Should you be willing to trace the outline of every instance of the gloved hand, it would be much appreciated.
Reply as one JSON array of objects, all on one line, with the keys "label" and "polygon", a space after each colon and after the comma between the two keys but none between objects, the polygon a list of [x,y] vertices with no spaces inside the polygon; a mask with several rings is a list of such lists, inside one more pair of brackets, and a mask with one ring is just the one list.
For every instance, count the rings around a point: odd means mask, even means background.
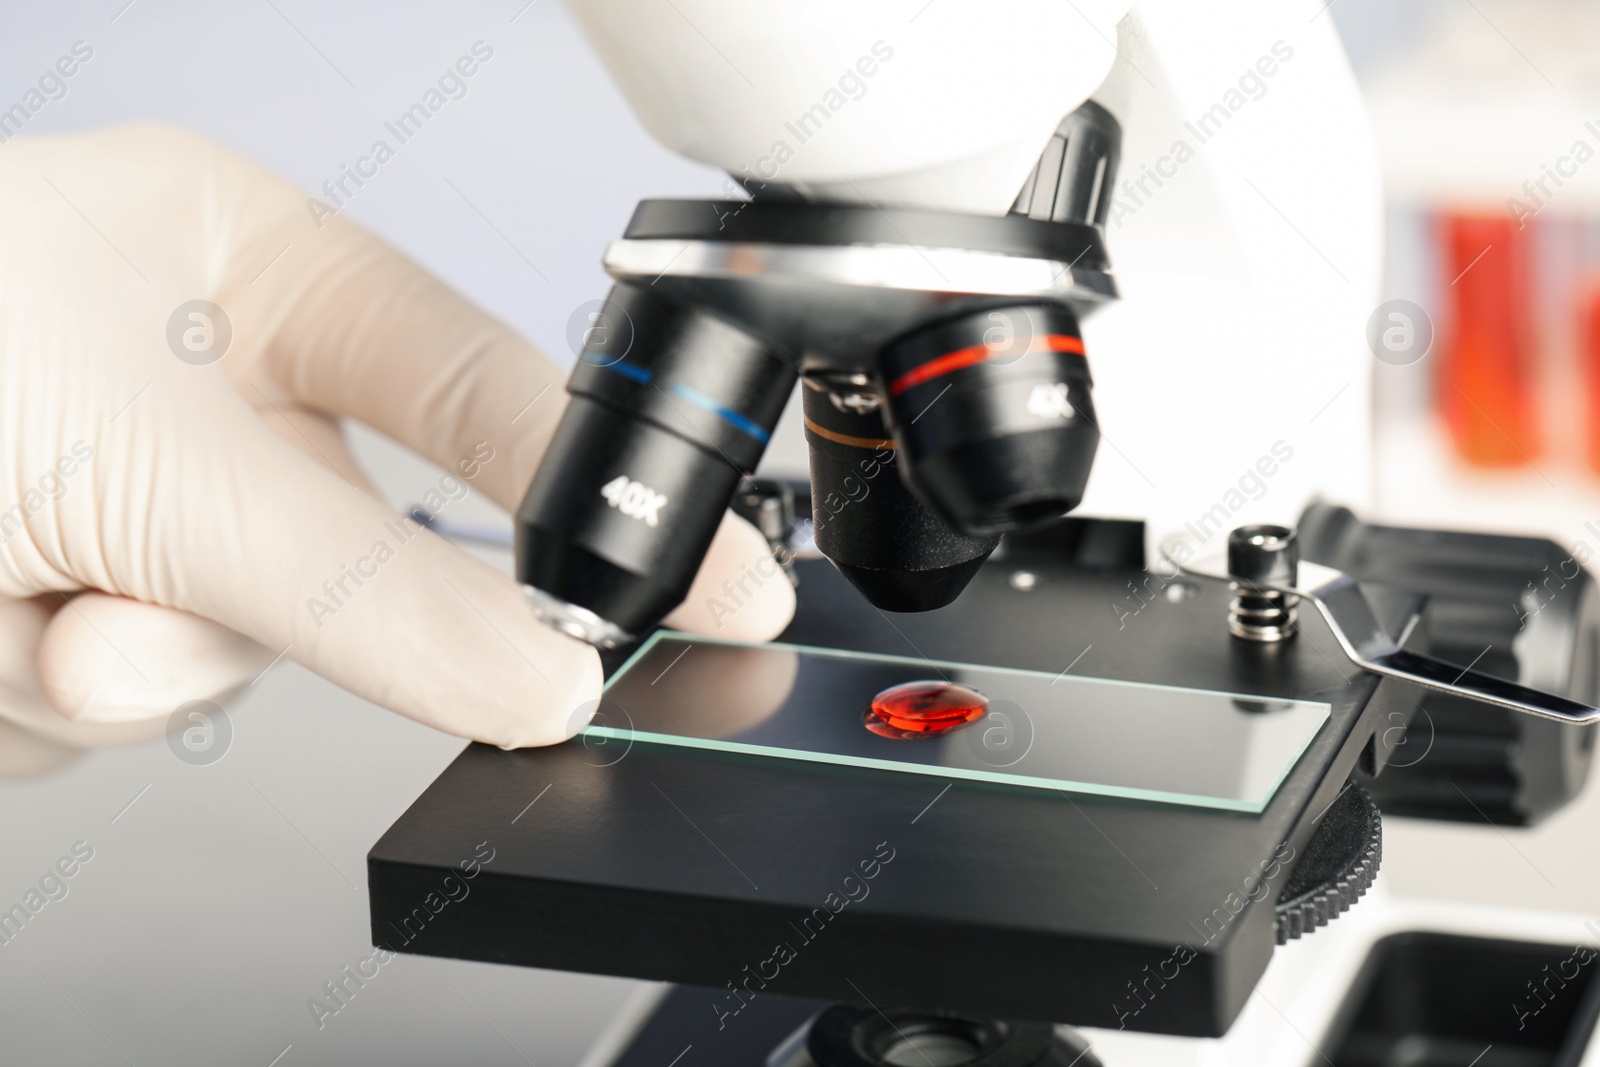
[{"label": "gloved hand", "polygon": [[[0,715],[55,737],[89,743],[241,687],[282,653],[363,697],[443,730],[508,747],[558,742],[582,725],[602,682],[595,651],[538,623],[513,580],[377,502],[346,449],[336,418],[359,419],[447,469],[447,496],[464,486],[514,510],[565,405],[562,375],[531,346],[347,219],[309,210],[305,195],[261,168],[189,133],[138,125],[83,136],[11,140],[0,151],[0,670]],[[714,625],[708,604],[724,582],[768,553],[755,528],[730,515],[673,626],[765,640],[787,624],[794,594],[780,575]]]}]

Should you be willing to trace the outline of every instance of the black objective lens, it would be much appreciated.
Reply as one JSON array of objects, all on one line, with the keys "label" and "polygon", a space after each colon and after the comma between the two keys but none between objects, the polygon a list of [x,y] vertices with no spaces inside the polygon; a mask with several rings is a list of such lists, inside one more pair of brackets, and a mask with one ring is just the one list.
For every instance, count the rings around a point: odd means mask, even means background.
[{"label": "black objective lens", "polygon": [[884,610],[912,613],[942,607],[954,600],[998,544],[998,537],[969,537],[954,530],[910,491],[900,473],[901,455],[886,428],[877,394],[862,385],[807,377],[802,392],[811,474],[814,536],[817,547],[871,603]]},{"label": "black objective lens", "polygon": [[621,283],[612,290],[567,384],[571,399],[518,513],[516,555],[519,580],[545,594],[539,605],[547,620],[576,636],[604,646],[644,633],[684,600],[741,476],[754,471],[797,376],[793,365],[746,334],[707,312],[681,307],[642,287]]},{"label": "black objective lens", "polygon": [[1062,516],[1081,502],[1099,440],[1091,396],[1092,383],[1076,318],[1065,308],[1051,305],[1026,305],[973,313],[925,327],[892,343],[880,355],[880,369],[893,434],[912,489],[958,531],[977,537],[991,536]]}]

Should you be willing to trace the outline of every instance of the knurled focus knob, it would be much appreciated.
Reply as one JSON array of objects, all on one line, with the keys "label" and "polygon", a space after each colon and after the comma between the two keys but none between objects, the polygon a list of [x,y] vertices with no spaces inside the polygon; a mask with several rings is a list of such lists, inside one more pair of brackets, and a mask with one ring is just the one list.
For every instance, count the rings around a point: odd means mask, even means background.
[{"label": "knurled focus knob", "polygon": [[1352,780],[1330,806],[1289,876],[1276,907],[1276,941],[1281,945],[1324,926],[1351,907],[1373,883],[1382,860],[1382,827],[1380,811],[1367,792]]}]

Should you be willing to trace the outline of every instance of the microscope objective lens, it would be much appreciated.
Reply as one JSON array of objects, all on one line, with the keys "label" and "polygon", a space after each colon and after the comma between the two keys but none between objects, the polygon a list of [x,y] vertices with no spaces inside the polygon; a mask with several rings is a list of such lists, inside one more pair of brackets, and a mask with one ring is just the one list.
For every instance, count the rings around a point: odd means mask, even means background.
[{"label": "microscope objective lens", "polygon": [[890,687],[876,694],[862,721],[868,730],[881,736],[907,740],[939,737],[959,729],[981,718],[988,708],[988,698],[970,687],[947,681],[914,681]]}]

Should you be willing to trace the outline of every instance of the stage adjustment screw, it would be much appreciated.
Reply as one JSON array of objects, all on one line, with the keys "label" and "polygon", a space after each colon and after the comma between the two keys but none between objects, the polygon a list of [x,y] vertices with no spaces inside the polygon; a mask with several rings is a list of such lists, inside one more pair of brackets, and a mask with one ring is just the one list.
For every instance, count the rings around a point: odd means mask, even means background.
[{"label": "stage adjustment screw", "polygon": [[1241,639],[1270,643],[1285,640],[1295,633],[1298,596],[1279,590],[1294,587],[1298,576],[1299,551],[1296,533],[1287,527],[1259,524],[1234,528],[1228,539],[1228,565],[1234,597],[1230,604],[1228,624],[1231,634]]}]

